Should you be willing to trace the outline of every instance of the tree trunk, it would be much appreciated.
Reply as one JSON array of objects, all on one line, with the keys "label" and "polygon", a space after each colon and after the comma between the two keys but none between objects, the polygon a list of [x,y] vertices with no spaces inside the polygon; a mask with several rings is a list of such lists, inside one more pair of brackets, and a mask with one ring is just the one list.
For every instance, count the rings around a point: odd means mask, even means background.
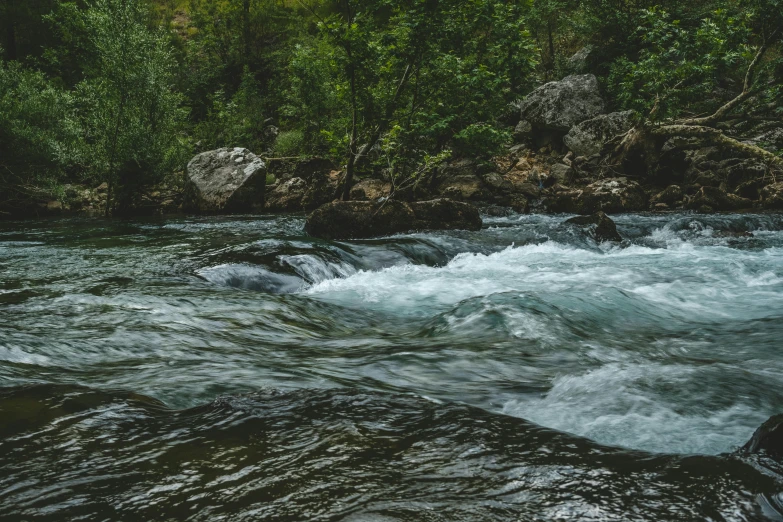
[{"label": "tree trunk", "polygon": [[[356,85],[356,65],[353,61],[353,56],[351,43],[349,39],[345,46],[348,61],[351,95],[351,102],[352,118],[350,139],[349,146],[349,158],[346,167],[346,173],[343,190],[342,199],[347,202],[350,198],[350,190],[352,186],[357,155],[356,145],[357,143],[358,111]],[[351,28],[352,18],[349,1],[345,0],[347,28]]]}]

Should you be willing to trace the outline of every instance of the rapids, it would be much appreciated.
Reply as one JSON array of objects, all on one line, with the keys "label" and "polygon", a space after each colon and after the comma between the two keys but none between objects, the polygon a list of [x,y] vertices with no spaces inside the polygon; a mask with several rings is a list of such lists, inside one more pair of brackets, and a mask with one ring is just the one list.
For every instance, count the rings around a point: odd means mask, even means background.
[{"label": "rapids", "polygon": [[331,242],[306,237],[301,215],[186,218],[126,222],[68,219],[0,223],[0,470],[1,519],[290,520],[548,520],[560,517],[589,520],[748,520],[779,517],[779,477],[727,455],[745,442],[762,422],[783,408],[783,215],[617,215],[623,245],[597,244],[576,229],[563,226],[564,216],[514,215],[484,218],[484,230],[409,234],[363,241]]}]

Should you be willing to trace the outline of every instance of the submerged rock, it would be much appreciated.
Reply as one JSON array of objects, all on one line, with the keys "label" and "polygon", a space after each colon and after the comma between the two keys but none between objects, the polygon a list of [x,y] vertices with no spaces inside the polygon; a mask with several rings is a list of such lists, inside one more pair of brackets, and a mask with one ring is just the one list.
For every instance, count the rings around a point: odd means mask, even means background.
[{"label": "submerged rock", "polygon": [[263,209],[267,170],[265,162],[248,150],[241,148],[223,148],[198,154],[188,163],[184,194],[184,210],[207,213],[224,212],[243,212]]},{"label": "submerged rock", "polygon": [[359,201],[335,201],[319,207],[308,216],[304,231],[313,236],[329,239],[353,239],[389,235],[419,229],[441,230],[446,229],[456,229],[479,230],[482,224],[477,208],[467,203],[443,199],[410,203],[388,200],[381,202]]},{"label": "submerged rock", "polygon": [[581,227],[586,231],[588,235],[598,242],[619,242],[623,240],[618,232],[615,223],[604,212],[600,211],[591,215],[574,217],[565,221],[566,225]]},{"label": "submerged rock", "polygon": [[605,106],[604,102],[600,95],[598,81],[593,74],[569,76],[560,81],[550,82],[540,87],[527,96],[520,104],[520,119],[530,122],[534,128],[567,131],[577,124],[595,117],[604,112]]}]

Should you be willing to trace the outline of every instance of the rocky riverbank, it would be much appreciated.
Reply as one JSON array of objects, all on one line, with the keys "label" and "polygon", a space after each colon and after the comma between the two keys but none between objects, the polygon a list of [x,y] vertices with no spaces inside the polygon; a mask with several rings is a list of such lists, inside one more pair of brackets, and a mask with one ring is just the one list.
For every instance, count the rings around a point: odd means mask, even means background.
[{"label": "rocky riverbank", "polygon": [[[654,134],[631,153],[618,156],[619,143],[639,126],[632,112],[609,112],[594,75],[574,75],[541,86],[517,104],[505,119],[514,129],[514,142],[505,154],[484,162],[469,158],[454,158],[422,175],[412,184],[397,183],[382,169],[370,169],[357,179],[349,191],[352,201],[382,202],[391,199],[407,203],[444,198],[484,207],[490,213],[502,212],[504,207],[517,212],[596,214],[649,211],[692,210],[700,212],[783,209],[783,183],[767,159],[737,147],[722,147],[709,136],[658,136]],[[344,189],[345,172],[341,167],[324,158],[262,158],[241,147],[204,152],[191,160],[181,183],[158,187],[141,196],[137,214],[267,212],[309,212],[338,198]],[[41,193],[31,197],[29,203],[4,214],[33,216],[70,214],[103,215],[107,189],[105,184],[94,188],[66,185],[60,194]],[[775,153],[783,148],[783,122],[749,117],[724,122],[719,132],[738,142]]]}]

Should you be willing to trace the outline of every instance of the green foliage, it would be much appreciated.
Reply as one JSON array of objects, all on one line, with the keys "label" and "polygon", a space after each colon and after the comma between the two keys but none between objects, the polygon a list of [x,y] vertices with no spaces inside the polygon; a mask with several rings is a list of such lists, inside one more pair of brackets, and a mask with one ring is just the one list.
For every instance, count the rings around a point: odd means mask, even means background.
[{"label": "green foliage", "polygon": [[192,152],[238,146],[282,156],[321,155],[365,173],[381,174],[392,180],[412,180],[452,154],[486,158],[502,151],[511,130],[495,119],[542,81],[565,76],[568,56],[588,43],[594,46],[590,67],[607,89],[612,107],[633,109],[649,120],[660,121],[684,115],[707,114],[741,91],[746,69],[763,42],[770,45],[754,76],[752,104],[762,116],[783,116],[783,0],[526,0],[518,3],[501,0],[309,0],[31,0],[0,3],[0,28],[6,48],[0,70],[0,161],[6,177],[12,168],[17,184],[50,185],[58,180],[111,183],[118,210],[131,206],[149,186],[180,170]]},{"label": "green foliage", "polygon": [[460,152],[467,156],[483,159],[487,159],[492,157],[501,153],[503,147],[511,142],[511,132],[506,129],[500,129],[484,123],[479,123],[470,125],[454,136],[454,140]]},{"label": "green foliage", "polygon": [[239,88],[233,96],[228,98],[224,90],[219,89],[209,97],[211,101],[211,108],[208,112],[206,118],[197,124],[192,132],[199,151],[210,150],[223,147],[241,147],[256,151],[261,151],[269,145],[270,138],[267,136],[264,113],[264,105],[259,86],[251,72],[246,68]]},{"label": "green foliage", "polygon": [[338,155],[340,146],[334,132],[348,128],[350,111],[348,100],[348,87],[341,77],[341,71],[338,65],[340,50],[323,38],[318,38],[296,43],[293,47],[288,68],[290,85],[285,94],[285,102],[281,109],[281,118],[283,126],[298,126],[302,133],[302,139],[309,153],[314,154]]},{"label": "green foliage", "polygon": [[138,2],[127,0],[94,0],[83,14],[83,23],[89,35],[95,59],[87,71],[87,78],[78,84],[75,89],[90,154],[90,171],[97,180],[109,181],[110,187],[116,185],[116,205],[119,211],[132,205],[142,188],[161,180],[166,173],[182,165],[186,145],[179,133],[186,115],[181,108],[181,96],[174,91],[174,61],[166,36],[161,32],[148,29],[146,25],[147,13]]},{"label": "green foliage", "polygon": [[69,93],[52,85],[42,73],[24,69],[19,63],[0,61],[0,189],[9,193],[13,187],[52,186],[80,161],[79,129],[76,119],[73,98]]},{"label": "green foliage", "polygon": [[274,153],[280,157],[292,157],[301,155],[305,149],[305,144],[304,133],[299,130],[288,131],[280,132],[274,143]]},{"label": "green foliage", "polygon": [[348,158],[366,144],[371,147],[381,140],[382,157],[374,166],[394,174],[414,172],[419,164],[453,144],[456,151],[467,153],[478,136],[492,138],[476,149],[496,151],[504,131],[489,124],[473,128],[476,121],[490,122],[508,103],[530,87],[537,61],[535,44],[525,28],[524,7],[496,0],[484,0],[468,3],[452,0],[434,3],[423,0],[396,2],[384,0],[352,0],[348,2],[327,2],[324,16],[319,15],[317,39],[297,45],[289,63],[292,81],[284,114],[289,122],[297,122],[312,151],[326,152],[341,160]]},{"label": "green foliage", "polygon": [[662,10],[656,8],[644,11],[639,37],[646,45],[635,62],[625,57],[618,59],[613,66],[609,81],[620,104],[625,108],[636,110],[654,120],[674,118],[689,106],[702,103],[711,97],[722,75],[728,74],[732,70],[745,68],[753,56],[752,50],[747,46],[748,34],[747,20],[731,16],[725,11],[716,11],[711,18],[702,20],[697,27],[689,27]]}]

